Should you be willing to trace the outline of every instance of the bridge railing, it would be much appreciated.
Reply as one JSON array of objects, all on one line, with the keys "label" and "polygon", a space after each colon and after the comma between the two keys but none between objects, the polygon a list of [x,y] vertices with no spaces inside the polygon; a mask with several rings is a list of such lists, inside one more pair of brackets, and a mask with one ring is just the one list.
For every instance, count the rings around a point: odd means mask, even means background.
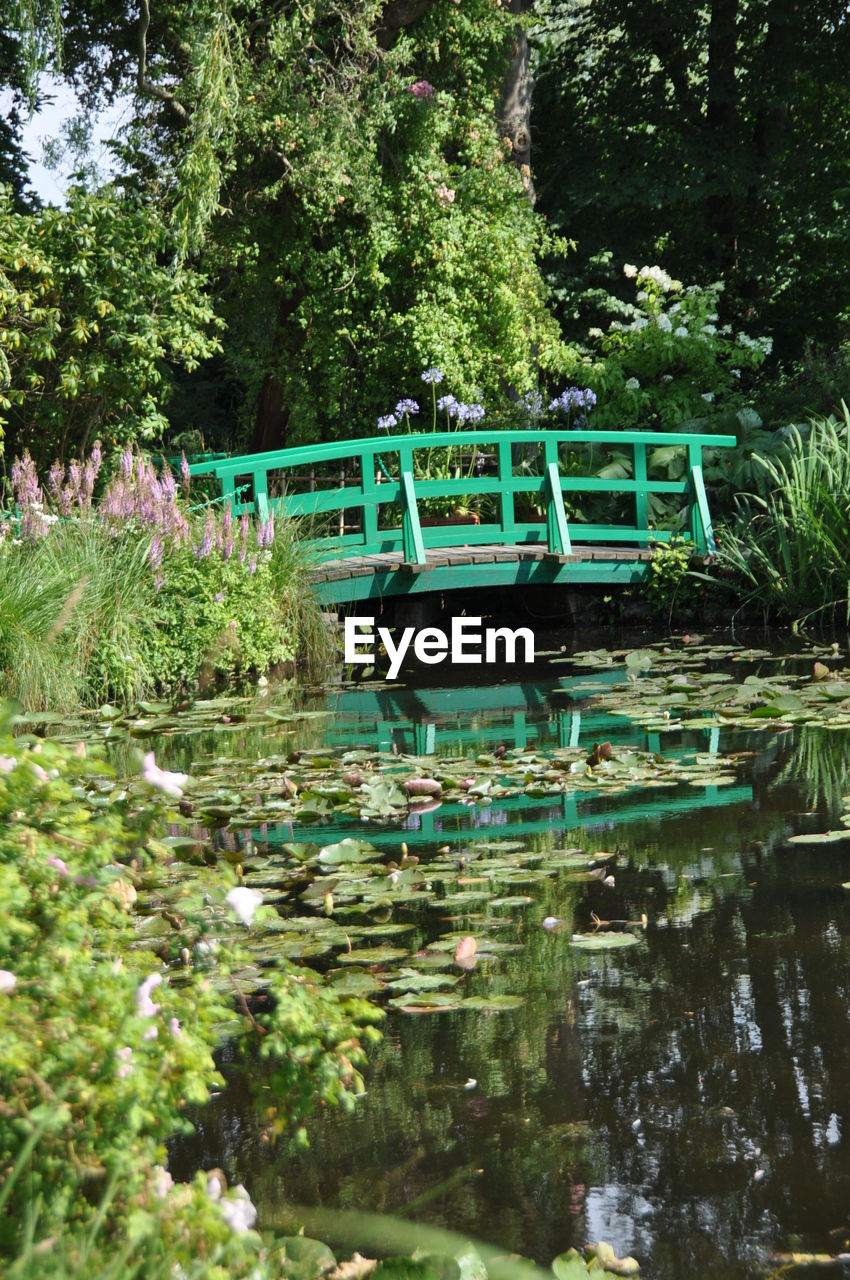
[{"label": "bridge railing", "polygon": [[[646,545],[670,540],[670,531],[651,528],[650,495],[682,496],[687,508],[686,531],[700,553],[714,554],[715,544],[702,467],[702,449],[735,446],[735,436],[686,433],[575,430],[541,432],[487,428],[342,441],[210,461],[189,467],[192,476],[210,475],[218,481],[235,514],[256,512],[264,521],[273,510],[291,517],[314,517],[313,547],[320,559],[401,551],[406,564],[425,565],[427,548],[465,545],[545,543],[553,555],[571,555],[573,541]],[[492,518],[453,528],[422,515],[431,500],[458,501],[464,498],[491,498]],[[597,523],[576,519],[564,503],[581,494],[610,494],[615,507],[617,497],[627,497],[631,515]],[[580,474],[587,453],[600,447],[631,452],[632,476]],[[648,450],[663,449],[669,475],[670,450],[682,452],[683,466],[680,480],[651,476]],[[528,494],[540,518],[532,520],[528,509],[517,511],[517,497]],[[432,470],[447,472],[452,457],[465,475],[431,475]]]}]

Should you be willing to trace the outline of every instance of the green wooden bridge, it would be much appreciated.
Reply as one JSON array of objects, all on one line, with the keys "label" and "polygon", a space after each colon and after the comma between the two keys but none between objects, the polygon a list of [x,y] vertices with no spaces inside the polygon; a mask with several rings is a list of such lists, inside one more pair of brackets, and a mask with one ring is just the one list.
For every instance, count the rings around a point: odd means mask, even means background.
[{"label": "green wooden bridge", "polygon": [[[652,528],[651,495],[683,498],[686,535],[702,557],[715,554],[715,542],[703,475],[703,450],[734,447],[734,435],[577,430],[541,432],[483,428],[343,441],[201,462],[190,466],[190,475],[214,480],[236,515],[248,511],[266,522],[272,513],[306,520],[307,543],[315,558],[312,576],[322,601],[332,607],[389,596],[477,587],[524,585],[630,584],[648,573],[653,545],[671,540],[671,531]],[[578,504],[596,495],[607,495],[604,523],[584,518]],[[457,516],[453,509],[479,507],[482,514]]]}]

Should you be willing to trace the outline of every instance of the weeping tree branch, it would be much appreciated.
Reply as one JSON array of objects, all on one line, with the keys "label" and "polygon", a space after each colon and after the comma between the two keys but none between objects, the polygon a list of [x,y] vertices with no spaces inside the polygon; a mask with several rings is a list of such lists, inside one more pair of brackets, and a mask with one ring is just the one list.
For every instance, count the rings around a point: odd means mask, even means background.
[{"label": "weeping tree branch", "polygon": [[187,110],[171,91],[151,81],[147,74],[147,35],[151,20],[149,0],[141,0],[137,40],[137,87],[140,93],[161,102],[166,105],[182,126],[188,124],[190,116]]}]

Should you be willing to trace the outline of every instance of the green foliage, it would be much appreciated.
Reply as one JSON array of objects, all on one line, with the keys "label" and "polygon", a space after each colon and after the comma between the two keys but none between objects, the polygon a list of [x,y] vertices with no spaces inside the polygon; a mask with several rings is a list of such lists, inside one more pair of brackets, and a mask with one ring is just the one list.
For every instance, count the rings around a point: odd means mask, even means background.
[{"label": "green foliage", "polygon": [[577,239],[582,263],[595,262],[577,281],[561,277],[568,317],[578,294],[585,295],[576,309],[587,315],[588,289],[617,290],[602,252],[613,251],[614,261],[662,258],[675,275],[704,284],[719,278],[726,280],[725,315],[738,327],[757,315],[760,328],[773,334],[782,356],[798,355],[810,337],[832,345],[846,330],[849,216],[846,162],[850,106],[845,88],[850,29],[846,7],[832,0],[794,6],[767,0],[715,0],[699,8],[678,0],[536,0],[538,56],[533,121],[539,205],[560,232]]},{"label": "green foliage", "polygon": [[[300,655],[306,671],[319,675],[331,660],[333,643],[306,577],[307,561],[296,532],[279,521],[273,548],[250,550],[242,563],[235,553],[226,563],[217,552],[197,559],[191,544],[175,543],[163,558],[159,582],[150,560],[155,531],[131,521],[110,528],[95,514],[54,524],[49,535],[29,544],[0,538],[0,694],[16,696],[29,709],[69,710],[108,701],[130,706],[143,697],[258,676]],[[193,541],[201,543],[205,521],[201,517]]]},{"label": "green foliage", "polygon": [[147,560],[152,536],[127,527],[113,535],[97,519],[56,524],[50,535],[33,544],[14,545],[12,538],[0,542],[0,695],[13,695],[29,708],[67,709],[113,700],[128,704],[154,690],[158,681],[153,659],[161,639],[157,633],[154,578]]},{"label": "green foliage", "polygon": [[66,209],[48,208],[28,216],[14,211],[9,192],[0,192],[0,431],[5,425],[13,452],[29,444],[41,462],[57,454],[63,459],[81,450],[96,434],[105,433],[117,442],[158,439],[167,422],[161,410],[168,393],[170,364],[181,361],[189,370],[217,350],[213,310],[205,295],[203,278],[186,266],[167,267],[168,235],[156,211],[107,191],[90,195],[79,189],[70,192]]},{"label": "green foliage", "polygon": [[618,313],[631,317],[628,322],[614,318],[606,331],[593,327],[588,334],[596,350],[571,372],[596,390],[598,403],[593,415],[593,426],[611,428],[674,429],[699,418],[701,427],[744,405],[741,385],[744,374],[758,368],[772,348],[770,339],[755,339],[742,332],[734,332],[731,325],[719,325],[718,307],[723,284],[685,287],[658,266],[636,268],[627,264],[623,273],[636,284],[635,304],[619,304]]},{"label": "green foliage", "polygon": [[766,496],[743,494],[737,500],[734,525],[722,536],[719,551],[720,565],[733,572],[747,602],[795,621],[814,614],[838,613],[845,623],[850,619],[850,512],[846,498],[850,488],[850,410],[842,403],[843,418],[814,418],[805,434],[793,426],[782,454],[756,460],[766,473],[769,489]]},{"label": "green foliage", "polygon": [[234,554],[225,564],[220,556],[212,554],[198,560],[191,546],[175,546],[166,560],[162,586],[156,594],[152,612],[154,631],[150,639],[151,654],[149,662],[163,688],[186,687],[200,677],[205,683],[233,675],[263,672],[280,663],[295,658],[293,637],[286,620],[285,600],[275,594],[270,566],[271,552],[257,551],[241,563]]},{"label": "green foliage", "polygon": [[648,601],[653,611],[669,623],[675,610],[692,608],[704,588],[702,584],[688,576],[694,548],[692,543],[682,538],[673,538],[669,542],[655,546],[645,589]]},{"label": "green foliage", "polygon": [[359,1001],[342,1001],[323,988],[320,978],[279,961],[265,970],[269,1013],[248,1014],[239,975],[246,962],[226,892],[229,872],[192,870],[162,931],[140,929],[133,907],[138,892],[154,895],[169,878],[169,853],[152,834],[167,815],[153,800],[161,780],[103,791],[105,764],[49,741],[26,745],[10,737],[7,710],[0,740],[0,907],[7,922],[0,941],[0,1253],[19,1257],[18,1274],[95,1274],[109,1262],[119,1268],[127,1245],[155,1263],[185,1263],[189,1275],[245,1274],[260,1261],[257,1237],[238,1226],[245,1203],[231,1193],[217,1202],[207,1194],[204,1179],[176,1188],[162,1167],[167,1137],[188,1130],[187,1109],[201,1107],[221,1080],[212,1055],[223,1026],[252,1054],[260,1047],[282,1063],[263,1099],[278,1131],[303,1122],[315,1103],[339,1104],[361,1089],[362,1035],[373,1039],[377,1012]]}]

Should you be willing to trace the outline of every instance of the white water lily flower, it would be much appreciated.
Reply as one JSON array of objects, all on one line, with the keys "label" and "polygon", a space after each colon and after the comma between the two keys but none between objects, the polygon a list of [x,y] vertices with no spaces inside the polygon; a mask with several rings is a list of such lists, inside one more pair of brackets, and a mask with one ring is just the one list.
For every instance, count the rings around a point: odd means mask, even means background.
[{"label": "white water lily flower", "polygon": [[11,972],[0,968],[0,993],[8,993],[14,990],[17,981],[16,976]]},{"label": "white water lily flower", "polygon": [[229,1197],[221,1201],[221,1210],[223,1219],[233,1231],[240,1234],[251,1230],[257,1219],[257,1211],[244,1187],[240,1184],[233,1189]]},{"label": "white water lily flower", "polygon": [[150,751],[143,756],[142,778],[149,784],[161,790],[167,795],[174,798],[181,798],[183,794],[182,788],[188,780],[188,775],[161,769],[156,763],[154,752]]},{"label": "white water lily flower", "polygon": [[244,887],[237,887],[230,890],[226,896],[226,901],[246,927],[250,926],[256,910],[263,903],[263,896],[260,891]]}]

